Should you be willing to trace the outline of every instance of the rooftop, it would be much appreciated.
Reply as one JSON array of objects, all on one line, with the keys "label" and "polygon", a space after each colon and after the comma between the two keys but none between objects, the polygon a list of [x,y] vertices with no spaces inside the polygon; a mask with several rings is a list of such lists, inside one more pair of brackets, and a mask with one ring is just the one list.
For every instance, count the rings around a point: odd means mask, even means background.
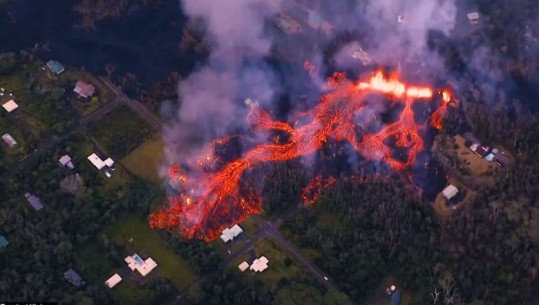
[{"label": "rooftop", "polygon": [[64,278],[69,282],[75,286],[78,287],[84,286],[85,285],[85,281],[82,278],[77,272],[72,269],[68,269],[64,274]]},{"label": "rooftop", "polygon": [[87,157],[87,159],[99,170],[100,170],[106,166],[106,165],[101,158],[94,153]]},{"label": "rooftop", "polygon": [[452,199],[458,192],[458,188],[451,184],[445,188],[442,192],[442,196],[448,200]]},{"label": "rooftop", "polygon": [[86,83],[82,81],[77,81],[75,86],[74,91],[75,92],[80,96],[84,98],[87,98],[93,96],[95,93],[95,88],[92,84]]},{"label": "rooftop", "polygon": [[225,228],[222,233],[220,237],[223,241],[223,242],[227,243],[227,242],[232,240],[236,237],[243,232],[243,229],[237,224],[230,228]]},{"label": "rooftop", "polygon": [[9,245],[9,241],[2,235],[0,235],[0,248],[4,248],[8,246]]},{"label": "rooftop", "polygon": [[65,69],[63,65],[58,62],[53,60],[49,60],[46,64],[47,68],[53,73],[58,75],[59,74],[65,71]]},{"label": "rooftop", "polygon": [[145,262],[139,255],[135,253],[135,254],[131,256],[127,256],[124,260],[128,265],[128,266],[132,271],[137,270],[142,276],[146,276],[148,274],[154,269],[157,267],[157,263],[151,258],[147,258]]},{"label": "rooftop", "polygon": [[261,272],[267,269],[268,267],[269,260],[264,256],[262,256],[259,258],[254,260],[250,268],[252,270],[256,272]]},{"label": "rooftop", "polygon": [[27,193],[26,192],[25,197],[30,205],[37,211],[41,210],[43,207],[43,206],[40,200],[37,196],[33,195],[29,194],[31,193]]},{"label": "rooftop", "polygon": [[105,283],[109,288],[113,288],[115,286],[120,282],[122,281],[122,280],[121,276],[116,273],[108,279]]},{"label": "rooftop", "polygon": [[9,133],[5,133],[7,134],[2,135],[2,139],[10,148],[14,148],[17,144],[17,142]]},{"label": "rooftop", "polygon": [[15,102],[15,101],[11,99],[12,100],[10,100],[2,105],[3,108],[9,113],[13,111],[18,108],[18,106]]}]

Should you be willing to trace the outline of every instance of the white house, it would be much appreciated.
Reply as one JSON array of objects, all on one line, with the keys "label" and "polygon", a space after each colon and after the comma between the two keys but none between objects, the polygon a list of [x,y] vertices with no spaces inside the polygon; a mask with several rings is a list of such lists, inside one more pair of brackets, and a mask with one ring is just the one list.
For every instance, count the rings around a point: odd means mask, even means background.
[{"label": "white house", "polygon": [[112,288],[122,281],[122,280],[121,276],[116,273],[108,279],[105,283],[109,288]]},{"label": "white house", "polygon": [[87,159],[99,170],[100,170],[106,166],[106,165],[102,159],[94,153],[87,157]]},{"label": "white house", "polygon": [[442,192],[442,195],[445,199],[450,200],[458,193],[458,188],[451,184],[445,188]]},{"label": "white house", "polygon": [[2,105],[3,108],[9,113],[17,109],[18,107],[18,106],[15,102],[15,101],[11,99],[12,100],[10,100]]},{"label": "white house", "polygon": [[146,261],[142,260],[142,259],[138,254],[134,254],[134,255],[126,257],[124,260],[128,265],[128,266],[132,271],[137,270],[142,276],[146,276],[148,274],[154,269],[157,267],[157,263],[151,258],[146,259]]},{"label": "white house", "polygon": [[230,228],[225,228],[222,233],[220,237],[223,241],[223,242],[227,243],[227,242],[232,240],[236,237],[243,232],[243,229],[237,224]]},{"label": "white house", "polygon": [[256,272],[261,272],[267,269],[268,267],[269,260],[264,256],[262,256],[259,258],[254,260],[250,268],[250,270],[252,270]]}]

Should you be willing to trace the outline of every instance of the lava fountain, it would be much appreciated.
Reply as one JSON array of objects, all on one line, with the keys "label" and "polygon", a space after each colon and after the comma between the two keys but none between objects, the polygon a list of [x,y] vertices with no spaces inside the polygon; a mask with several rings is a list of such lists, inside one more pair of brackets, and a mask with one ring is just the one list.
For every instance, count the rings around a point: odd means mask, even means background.
[{"label": "lava fountain", "polygon": [[[249,103],[251,109],[247,117],[247,122],[254,132],[274,132],[286,135],[284,141],[275,140],[257,145],[244,152],[242,156],[232,160],[226,160],[215,154],[215,148],[228,142],[233,138],[218,139],[206,145],[205,152],[198,159],[188,161],[186,166],[173,165],[169,172],[170,179],[179,185],[180,193],[168,198],[168,204],[150,214],[150,226],[157,229],[176,230],[184,237],[190,239],[196,237],[209,242],[218,237],[223,228],[243,221],[248,215],[260,213],[262,209],[262,201],[258,191],[242,180],[242,176],[249,170],[265,162],[276,162],[290,160],[317,152],[330,140],[349,143],[356,152],[368,160],[384,162],[396,171],[404,171],[414,163],[417,153],[423,149],[422,131],[426,128],[426,123],[417,123],[414,118],[413,104],[418,102],[435,103],[434,90],[429,86],[418,86],[405,84],[395,75],[387,76],[381,71],[377,71],[365,79],[354,81],[347,79],[344,73],[336,73],[327,79],[327,93],[321,96],[319,102],[314,108],[296,115],[298,121],[307,122],[301,125],[273,120],[270,113],[262,109],[255,103]],[[373,94],[385,95],[393,106],[401,104],[402,109],[397,120],[386,125],[374,133],[370,133],[355,121],[355,115],[366,106],[366,97]],[[306,203],[313,203],[320,190],[326,188],[335,182],[334,177],[322,178],[317,175],[304,190],[302,197]],[[436,130],[441,128],[442,118],[452,100],[449,90],[443,90],[439,92],[441,104],[432,114],[429,121]],[[394,157],[395,147],[408,150],[405,159]]]}]

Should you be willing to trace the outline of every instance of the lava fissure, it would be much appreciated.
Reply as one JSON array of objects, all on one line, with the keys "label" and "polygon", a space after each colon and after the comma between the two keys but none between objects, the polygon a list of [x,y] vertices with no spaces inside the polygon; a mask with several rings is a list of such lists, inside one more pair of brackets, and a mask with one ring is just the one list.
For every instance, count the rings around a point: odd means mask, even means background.
[{"label": "lava fissure", "polygon": [[[172,166],[169,172],[170,179],[182,185],[180,194],[169,198],[169,204],[149,215],[151,228],[160,228],[170,230],[178,229],[181,235],[187,238],[197,237],[207,241],[217,238],[224,227],[241,222],[248,215],[262,212],[262,202],[258,193],[248,187],[243,187],[241,179],[245,172],[264,162],[274,162],[290,160],[317,152],[330,140],[349,142],[354,150],[366,159],[372,161],[383,161],[395,170],[400,171],[406,169],[414,163],[418,152],[423,149],[423,140],[420,133],[426,126],[415,122],[412,105],[418,101],[433,102],[433,90],[428,86],[408,86],[395,76],[387,77],[379,70],[365,81],[352,82],[345,77],[344,73],[336,73],[327,80],[329,92],[321,96],[320,103],[310,110],[297,116],[310,118],[309,122],[299,126],[294,126],[287,122],[273,121],[270,114],[249,102],[251,110],[246,120],[254,130],[280,132],[287,135],[286,141],[259,144],[246,151],[240,158],[227,162],[214,155],[216,145],[226,144],[231,138],[218,139],[208,144],[205,154],[198,160],[188,162],[188,170],[183,170],[178,166]],[[366,108],[365,99],[370,94],[381,94],[389,98],[389,103],[403,103],[403,108],[397,121],[386,125],[374,133],[368,133],[360,123],[362,134],[357,133],[356,115]],[[314,202],[319,192],[335,183],[335,179],[316,176],[303,192],[302,197],[306,203]],[[441,119],[444,115],[451,100],[450,92],[444,89],[441,93],[442,105],[434,111],[430,119],[431,125],[437,129],[441,129]],[[394,158],[394,151],[387,140],[393,139],[396,147],[408,150],[405,160]]]}]

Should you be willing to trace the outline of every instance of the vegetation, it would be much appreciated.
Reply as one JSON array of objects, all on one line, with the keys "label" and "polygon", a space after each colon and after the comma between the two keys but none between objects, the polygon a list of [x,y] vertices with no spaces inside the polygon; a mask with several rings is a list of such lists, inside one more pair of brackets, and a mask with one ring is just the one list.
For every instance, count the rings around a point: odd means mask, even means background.
[{"label": "vegetation", "polygon": [[153,135],[153,131],[149,125],[132,110],[125,106],[120,106],[100,119],[91,123],[88,128],[90,134],[103,149],[115,159],[119,159],[123,157],[147,140]]},{"label": "vegetation", "polygon": [[145,142],[134,150],[120,162],[131,172],[154,183],[160,183],[161,180],[158,172],[163,152],[163,143],[161,139],[156,136]]}]

